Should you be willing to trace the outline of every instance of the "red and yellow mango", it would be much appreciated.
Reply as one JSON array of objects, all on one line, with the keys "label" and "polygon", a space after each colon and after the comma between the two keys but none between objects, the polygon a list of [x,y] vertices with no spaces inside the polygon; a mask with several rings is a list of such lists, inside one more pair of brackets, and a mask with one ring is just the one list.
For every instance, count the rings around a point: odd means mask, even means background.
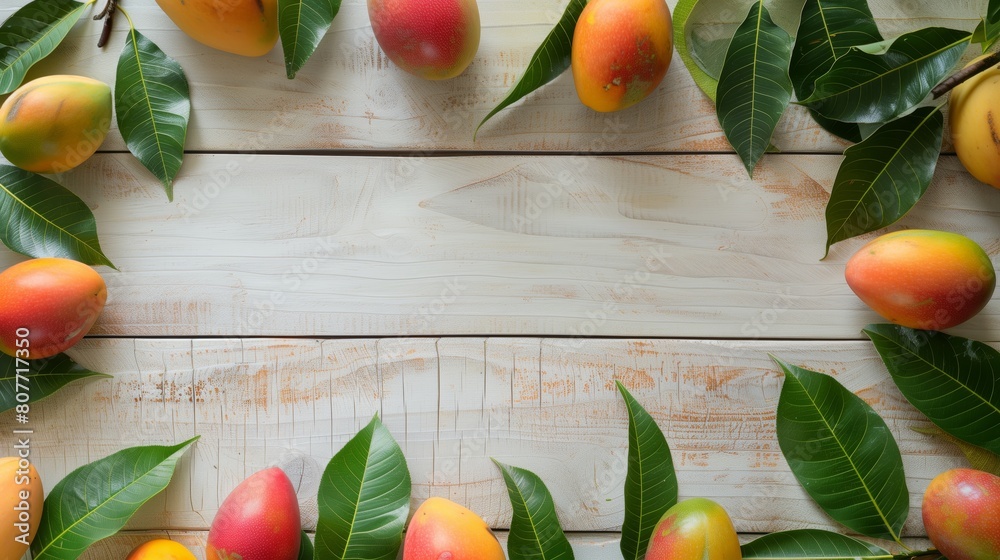
[{"label": "red and yellow mango", "polygon": [[253,474],[234,488],[221,505],[210,527],[206,548],[206,560],[297,560],[301,543],[301,516],[296,494],[291,482],[285,473],[278,467],[272,467]]},{"label": "red and yellow mango", "polygon": [[986,472],[964,468],[946,471],[933,479],[925,492],[922,507],[922,517],[928,537],[938,550],[950,560],[995,560],[1000,558],[1000,477]]},{"label": "red and yellow mango", "polygon": [[277,0],[156,0],[160,7],[179,29],[195,40],[210,47],[226,52],[249,57],[262,56],[272,50],[278,40],[277,11]]},{"label": "red and yellow mango", "polygon": [[135,548],[126,558],[126,560],[196,560],[196,557],[185,547],[179,543],[168,539],[155,539],[146,542]]},{"label": "red and yellow mango", "polygon": [[438,497],[431,497],[422,503],[415,513],[407,528],[403,548],[402,560],[504,560],[505,556],[501,546],[484,520],[470,510],[449,500]]},{"label": "red and yellow mango", "polygon": [[703,498],[692,498],[680,502],[666,511],[654,529],[646,551],[646,560],[742,560],[740,545],[737,534],[730,518],[724,509],[714,501]]},{"label": "red and yellow mango", "polygon": [[375,37],[380,47],[392,62],[407,72],[428,80],[438,80],[449,79],[459,75],[468,67],[477,52],[480,40],[480,18],[476,0],[368,0],[369,15]]},{"label": "red and yellow mango", "polygon": [[0,457],[0,558],[9,559],[20,559],[27,550],[37,531],[42,514],[44,497],[40,478],[34,467],[27,459],[19,457]]}]

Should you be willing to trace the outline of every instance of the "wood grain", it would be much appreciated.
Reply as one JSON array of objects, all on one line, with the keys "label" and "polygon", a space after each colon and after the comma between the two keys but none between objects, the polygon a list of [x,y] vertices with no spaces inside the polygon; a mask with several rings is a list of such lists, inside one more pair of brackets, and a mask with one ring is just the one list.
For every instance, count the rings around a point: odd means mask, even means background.
[{"label": "wood grain", "polygon": [[[547,482],[565,529],[572,531],[616,531],[623,517],[622,489],[627,465],[627,415],[613,382],[619,378],[656,419],[671,445],[682,497],[705,496],[724,504],[740,532],[756,533],[808,527],[836,529],[836,525],[812,503],[791,474],[778,447],[773,427],[782,377],[767,354],[832,375],[881,413],[899,442],[908,476],[911,510],[904,535],[922,536],[919,508],[922,492],[933,475],[964,463],[956,448],[910,430],[929,423],[901,397],[870,345],[862,342],[798,342],[610,339],[471,338],[394,338],[390,339],[142,339],[87,340],[71,352],[78,361],[115,378],[78,383],[31,408],[31,456],[48,486],[79,466],[131,445],[174,443],[198,434],[202,437],[182,459],[168,491],[146,504],[128,526],[132,529],[207,529],[222,499],[245,477],[271,464],[285,467],[299,489],[306,526],[315,526],[315,495],[324,464],[377,412],[404,449],[413,480],[412,506],[432,495],[448,497],[477,511],[494,527],[507,527],[511,515],[504,485],[490,457],[535,471]],[[3,416],[0,429],[8,433],[14,426],[11,416]]]},{"label": "wood grain", "polygon": [[[109,304],[92,333],[121,336],[331,336],[524,335],[737,338],[859,338],[862,326],[879,319],[850,292],[843,278],[843,264],[870,236],[837,244],[824,262],[824,208],[840,156],[770,155],[751,183],[735,155],[630,156],[626,157],[512,156],[405,158],[336,156],[189,155],[172,204],[129,154],[99,155],[64,181],[94,209],[103,246],[121,272],[101,269],[110,289]],[[945,157],[927,196],[896,226],[949,230],[969,235],[995,257],[1000,250],[996,235],[1000,198],[996,190],[973,181],[954,158]],[[990,340],[1000,323],[1000,306],[994,302],[955,333]],[[8,266],[19,257],[0,253],[0,266]]]},{"label": "wood grain", "polygon": [[[364,0],[345,0],[329,34],[295,80],[286,80],[280,45],[263,58],[246,58],[213,50],[189,39],[150,0],[127,6],[139,29],[182,65],[190,82],[194,109],[187,147],[192,151],[329,150],[507,150],[589,152],[679,151],[712,152],[732,150],[721,132],[711,103],[696,86],[676,54],[664,83],[649,99],[627,111],[607,115],[588,110],[578,101],[569,72],[493,119],[473,142],[474,127],[509,91],[565,7],[565,1],[481,0],[482,40],[476,59],[466,73],[454,80],[430,83],[404,73],[387,61],[374,40]],[[124,22],[121,18],[107,48],[95,48],[102,24],[85,17],[58,51],[35,68],[30,76],[60,73],[83,74],[114,84],[115,63],[124,39]],[[888,38],[930,24],[973,30],[982,14],[983,2],[901,2],[882,0],[872,3],[882,31]],[[841,152],[846,145],[821,130],[800,107],[792,107],[780,124],[773,143],[784,151]],[[746,15],[746,2],[713,2],[701,14],[703,37],[721,37]],[[801,4],[789,2],[772,10],[789,31],[795,28]],[[103,149],[124,150],[120,135],[113,130]],[[0,18],[6,18],[21,2],[7,2],[0,6]]]}]

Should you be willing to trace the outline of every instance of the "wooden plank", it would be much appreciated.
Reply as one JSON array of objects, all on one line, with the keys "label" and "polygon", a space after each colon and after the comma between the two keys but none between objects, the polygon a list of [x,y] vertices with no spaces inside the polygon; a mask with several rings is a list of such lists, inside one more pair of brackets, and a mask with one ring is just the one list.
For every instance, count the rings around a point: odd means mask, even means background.
[{"label": "wooden plank", "polygon": [[[345,0],[329,34],[294,81],[286,80],[280,46],[259,60],[215,51],[188,38],[151,2],[134,3],[129,9],[139,29],[182,65],[191,83],[194,112],[187,147],[191,151],[372,149],[416,151],[435,150],[682,151],[729,151],[709,100],[695,87],[689,74],[676,54],[664,83],[650,99],[629,110],[610,115],[593,112],[579,103],[569,72],[523,102],[497,116],[473,142],[474,126],[501,100],[524,71],[530,57],[558,19],[566,1],[480,0],[483,39],[476,60],[463,76],[446,82],[424,82],[393,67],[374,42],[364,0]],[[102,24],[85,17],[57,53],[37,66],[31,76],[60,73],[83,74],[114,83],[115,62],[124,37],[123,19],[104,50],[95,47]],[[944,25],[972,31],[982,14],[982,2],[913,3],[882,0],[872,4],[886,37],[928,25]],[[845,145],[820,129],[801,108],[792,107],[780,124],[773,143],[784,151],[841,152]],[[712,21],[740,21],[746,12],[740,2],[712,5]],[[773,10],[787,29],[795,29],[799,5]],[[115,131],[104,145],[104,150],[124,150],[124,143]],[[20,1],[0,6],[0,19],[11,14]]]},{"label": "wooden plank", "polygon": [[[627,465],[627,416],[613,381],[620,378],[658,421],[671,445],[683,497],[703,496],[719,501],[730,513],[739,532],[757,533],[807,527],[836,529],[836,525],[812,503],[791,474],[777,446],[773,423],[782,378],[766,354],[831,374],[871,404],[885,418],[900,444],[908,477],[911,511],[904,535],[922,536],[919,505],[927,483],[938,473],[965,463],[956,448],[910,430],[930,423],[900,396],[870,344],[853,341],[744,341],[498,338],[424,338],[416,339],[138,339],[86,340],[71,352],[78,361],[115,378],[81,383],[31,407],[31,456],[48,487],[74,468],[132,445],[178,442],[199,433],[201,439],[182,459],[169,490],[144,506],[129,525],[130,529],[207,529],[222,499],[245,477],[271,464],[286,467],[299,487],[306,526],[316,526],[315,494],[326,461],[378,412],[405,452],[413,480],[413,507],[430,495],[449,497],[480,513],[493,527],[506,527],[511,515],[504,485],[490,458],[531,469],[546,481],[565,529],[573,531],[618,531],[623,517],[622,489]],[[0,432],[16,427],[10,415],[0,416]]]},{"label": "wooden plank", "polygon": [[[751,182],[734,155],[698,155],[616,157],[510,156],[407,158],[237,155],[190,155],[174,203],[167,203],[159,186],[145,183],[146,172],[128,154],[101,155],[64,181],[94,209],[104,249],[121,271],[101,270],[110,287],[110,302],[92,334],[123,336],[329,336],[526,335],[735,338],[859,338],[862,326],[879,319],[850,292],[843,278],[843,265],[865,239],[842,242],[821,262],[825,238],[824,208],[841,157],[817,155],[769,155]],[[944,157],[928,194],[897,226],[949,230],[969,235],[995,256],[1000,249],[996,234],[1000,203],[995,190],[974,181],[953,157]],[[995,302],[954,332],[991,340],[1000,324],[1000,305]],[[0,267],[20,258],[2,251]]]}]

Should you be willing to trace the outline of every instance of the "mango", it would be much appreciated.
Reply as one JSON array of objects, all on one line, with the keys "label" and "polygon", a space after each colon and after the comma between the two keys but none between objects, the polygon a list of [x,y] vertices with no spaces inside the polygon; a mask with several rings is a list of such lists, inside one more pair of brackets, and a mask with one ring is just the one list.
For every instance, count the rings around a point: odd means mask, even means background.
[{"label": "mango", "polygon": [[933,479],[925,492],[922,505],[922,515],[927,535],[936,548],[950,560],[997,560],[1000,556],[1000,477],[986,472],[965,468],[945,471]]},{"label": "mango", "polygon": [[646,560],[741,560],[741,550],[737,534],[729,516],[723,508],[715,502],[704,498],[692,498],[678,503],[666,511],[654,528],[646,553]]},{"label": "mango", "polygon": [[880,236],[866,244],[848,260],[845,271],[846,281],[855,294],[874,311],[891,322],[911,328],[933,330],[944,330],[965,322],[983,309],[992,296],[996,283],[994,267],[984,250],[972,240],[959,234],[939,231],[914,229],[898,231]]},{"label": "mango", "polygon": [[146,542],[133,549],[131,553],[127,556],[126,560],[196,560],[196,557],[184,546],[174,541],[167,539],[155,539]]},{"label": "mango", "polygon": [[238,485],[222,503],[210,527],[206,549],[206,560],[297,560],[301,541],[301,517],[296,493],[287,475],[279,467],[272,467],[253,474]]},{"label": "mango", "polygon": [[1000,104],[996,103],[1000,95],[1000,66],[996,66],[972,77],[954,88],[950,93],[949,108],[949,127],[955,151],[961,163],[977,180],[1000,189]]},{"label": "mango", "polygon": [[277,9],[277,0],[155,0],[160,7],[179,29],[193,39],[207,46],[229,53],[250,57],[262,56],[272,50],[278,40]]},{"label": "mango", "polygon": [[23,85],[12,93],[0,107],[0,152],[13,164],[23,169],[37,173],[61,173],[78,166],[96,152],[106,137],[111,125],[112,103],[112,89],[104,82],[81,76],[55,75],[35,79]]},{"label": "mango", "polygon": [[15,560],[20,558],[24,555],[35,535],[41,519],[44,498],[41,480],[33,465],[26,459],[18,457],[0,458],[0,558]]},{"label": "mango", "polygon": [[665,0],[591,0],[582,11],[576,25],[572,41],[571,64],[576,91],[581,102],[592,109],[601,112],[618,111],[634,105],[651,94],[664,78],[671,60],[673,45],[672,24],[670,12]]},{"label": "mango", "polygon": [[423,502],[414,514],[407,529],[403,547],[402,560],[505,560],[502,547],[484,520],[469,509],[447,499],[438,497],[431,497]]},{"label": "mango", "polygon": [[21,262],[0,273],[0,344],[0,351],[9,355],[29,359],[41,359],[56,355],[70,348],[86,335],[102,311],[107,299],[107,289],[104,280],[93,268],[76,261],[58,258],[41,258]]},{"label": "mango", "polygon": [[407,72],[428,80],[443,80],[458,76],[469,66],[479,48],[481,28],[479,10],[475,0],[367,0],[368,10],[374,34],[381,49],[392,62]]}]

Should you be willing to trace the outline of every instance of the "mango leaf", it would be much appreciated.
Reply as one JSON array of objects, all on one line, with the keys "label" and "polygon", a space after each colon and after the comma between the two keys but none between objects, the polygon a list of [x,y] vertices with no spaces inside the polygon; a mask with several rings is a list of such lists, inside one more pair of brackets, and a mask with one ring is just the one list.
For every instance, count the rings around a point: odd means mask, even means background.
[{"label": "mango leaf", "polygon": [[751,177],[757,162],[767,149],[773,132],[791,97],[792,85],[788,75],[788,70],[793,40],[782,28],[774,24],[761,0],[751,7],[744,22],[738,28],[728,49],[719,80],[716,110],[725,135],[740,157]]},{"label": "mango leaf", "polygon": [[340,8],[341,0],[278,0],[278,26],[285,62],[287,79],[292,79],[314,52],[330,27]]},{"label": "mango leaf", "polygon": [[836,60],[830,70],[817,79],[811,96],[799,102],[828,118],[843,122],[876,123],[889,121],[901,115],[922,101],[936,84],[945,78],[961,57],[970,42],[971,34],[966,31],[935,27],[930,27],[908,33],[897,38],[883,54],[871,54],[855,47]]},{"label": "mango leaf", "polygon": [[39,528],[31,547],[33,560],[75,560],[93,543],[117,533],[143,504],[166,488],[173,474],[177,462],[189,446],[199,438],[197,436],[175,446],[149,446],[128,448],[77,469],[58,482],[46,496]]},{"label": "mango leaf", "polygon": [[972,42],[981,44],[983,53],[987,52],[1000,37],[1000,0],[989,0],[986,16],[982,20],[974,32]]},{"label": "mango leaf", "polygon": [[70,382],[90,377],[109,378],[113,376],[92,371],[76,363],[65,354],[59,354],[48,359],[27,361],[0,353],[0,412],[5,412],[15,408],[19,403],[16,399],[17,393],[24,393],[29,396],[25,403],[32,403],[40,401],[56,392]]},{"label": "mango leaf", "polygon": [[81,17],[82,13],[92,2],[82,3],[72,0],[33,0],[18,10],[0,25],[0,95],[10,93],[19,87],[28,71],[34,64],[51,54]]},{"label": "mango leaf", "polygon": [[972,468],[1000,476],[1000,455],[991,452],[978,446],[970,444],[951,435],[937,427],[929,428],[911,428],[916,432],[935,437],[951,443],[958,447],[967,458]]},{"label": "mango leaf", "polygon": [[1000,380],[995,372],[1000,371],[1000,352],[983,343],[941,332],[918,330],[891,324],[871,324],[863,332],[870,338],[897,386],[908,401],[944,431],[958,438],[996,453],[1000,453]]},{"label": "mango leaf", "polygon": [[673,36],[678,53],[698,87],[715,103],[719,79],[710,75],[697,63],[692,55],[692,50],[689,44],[689,36],[688,21],[699,0],[679,0],[673,12],[673,25],[680,31]]},{"label": "mango leaf", "polygon": [[893,558],[892,554],[878,546],[844,535],[827,531],[806,529],[772,533],[758,538],[742,546],[742,559],[749,560],[888,560]]},{"label": "mango leaf", "polygon": [[0,219],[5,225],[0,231],[0,240],[12,250],[30,257],[59,257],[77,260],[92,265],[114,266],[102,251],[98,239],[95,220],[91,211],[79,197],[64,187],[45,177],[8,165],[0,164]]},{"label": "mango leaf", "polygon": [[944,121],[941,111],[933,107],[921,107],[908,115],[884,124],[863,141],[847,149],[833,186],[826,210],[827,239],[826,252],[837,242],[886,227],[903,217],[921,198],[930,184],[937,164],[943,139]]},{"label": "mango leaf", "polygon": [[164,53],[155,44],[132,27],[118,61],[115,90],[115,106],[118,125],[128,148],[135,157],[162,182],[170,201],[173,196],[173,180],[181,166],[191,106],[187,79],[180,65]]},{"label": "mango leaf", "polygon": [[625,514],[622,530],[620,547],[624,560],[640,560],[644,558],[654,527],[666,511],[678,502],[678,484],[668,443],[652,416],[641,406],[620,381],[616,380],[616,384],[625,402],[629,418],[628,470],[626,475],[624,497]]},{"label": "mango leaf", "polygon": [[411,479],[402,450],[376,416],[330,460],[321,479],[318,497],[319,516],[315,541],[316,557],[328,560],[340,560],[348,558],[364,558],[368,560],[395,560],[402,541],[402,531],[408,515],[411,489]]},{"label": "mango leaf", "polygon": [[313,560],[314,556],[314,547],[312,542],[308,535],[305,531],[302,531],[300,541],[300,550],[298,560]]},{"label": "mango leaf", "polygon": [[499,112],[557,77],[570,66],[572,40],[576,23],[588,0],[570,0],[559,21],[532,56],[525,72],[507,95],[494,109],[490,111],[477,127],[473,137],[487,121]]},{"label": "mango leaf", "polygon": [[792,471],[805,490],[832,518],[857,532],[870,537],[890,539],[899,542],[900,531],[909,513],[909,498],[901,455],[896,441],[882,418],[866,403],[829,376],[788,364],[772,356],[786,375],[779,400],[776,423],[779,445]]},{"label": "mango leaf", "polygon": [[[883,41],[866,0],[805,0],[789,69],[796,97],[804,100],[812,94],[816,80],[831,68],[835,60],[844,54],[852,47]],[[844,123],[825,118],[814,111],[809,110],[813,117],[825,130],[852,142],[860,142],[861,133],[856,123]]]},{"label": "mango leaf", "polygon": [[504,477],[513,511],[513,518],[508,536],[508,556],[510,560],[573,560],[574,554],[571,546],[558,521],[552,496],[540,478],[530,471],[501,463],[493,459]]}]

